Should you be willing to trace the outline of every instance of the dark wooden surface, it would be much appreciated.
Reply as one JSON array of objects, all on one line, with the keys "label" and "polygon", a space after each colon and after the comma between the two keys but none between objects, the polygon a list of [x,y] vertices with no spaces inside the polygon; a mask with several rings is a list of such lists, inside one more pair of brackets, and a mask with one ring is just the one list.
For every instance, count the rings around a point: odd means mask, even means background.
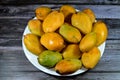
[{"label": "dark wooden surface", "polygon": [[[68,0],[70,1],[66,0],[0,0],[0,80],[120,80],[120,0]],[[97,66],[93,69],[86,72],[85,73],[70,77],[58,77],[50,75],[47,74],[39,70],[32,65],[27,59],[24,54],[22,47],[22,42],[21,40],[23,32],[27,24],[28,20],[29,20],[35,16],[34,13],[35,8],[40,7],[38,6],[44,5],[54,8],[61,6],[63,4],[68,4],[72,5],[76,8],[80,10],[90,7],[95,13],[97,17],[97,19],[103,20],[107,25],[108,26],[109,34],[106,43],[105,52]]]}]

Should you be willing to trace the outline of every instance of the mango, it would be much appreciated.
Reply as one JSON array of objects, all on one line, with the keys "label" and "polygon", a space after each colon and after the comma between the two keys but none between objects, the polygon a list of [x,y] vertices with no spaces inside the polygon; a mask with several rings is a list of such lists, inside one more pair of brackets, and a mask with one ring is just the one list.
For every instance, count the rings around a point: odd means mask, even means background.
[{"label": "mango", "polygon": [[31,33],[27,34],[24,36],[24,43],[27,49],[34,54],[38,56],[41,52],[45,50],[43,46],[40,44],[38,36],[35,35]]},{"label": "mango", "polygon": [[56,72],[60,73],[61,74],[67,74],[72,73],[76,71],[82,67],[82,63],[81,60],[77,59],[64,59],[60,61],[56,64],[55,68]]},{"label": "mango", "polygon": [[72,25],[79,29],[83,34],[86,34],[91,32],[92,28],[92,22],[89,16],[83,12],[78,12],[77,14],[73,14],[71,20]]},{"label": "mango", "polygon": [[108,30],[106,24],[102,21],[97,21],[95,24],[94,22],[93,29],[92,31],[96,33],[97,36],[95,37],[97,37],[97,41],[96,45],[99,46],[107,39],[108,34]]},{"label": "mango", "polygon": [[44,51],[40,54],[38,58],[38,62],[42,65],[49,68],[54,67],[56,64],[57,63],[61,60],[62,60],[62,56],[61,53],[53,51],[47,50]]},{"label": "mango", "polygon": [[64,59],[69,58],[75,58],[79,59],[81,57],[82,53],[80,52],[79,45],[77,44],[69,44],[63,52],[63,58],[66,58]]},{"label": "mango", "polygon": [[79,47],[82,52],[86,52],[93,48],[94,46],[95,48],[96,42],[96,33],[95,32],[91,32],[87,34],[82,38],[82,40],[80,42]]},{"label": "mango", "polygon": [[47,16],[43,22],[43,31],[46,32],[53,32],[57,30],[64,22],[64,17],[63,13],[56,11],[51,12],[48,16]]},{"label": "mango", "polygon": [[94,47],[94,48],[87,52],[83,53],[81,60],[85,68],[91,69],[95,67],[100,59],[101,54],[99,49],[96,47]]},{"label": "mango", "polygon": [[81,39],[81,34],[79,30],[72,26],[66,23],[65,23],[60,27],[59,32],[64,38],[67,42],[74,43],[78,43]]},{"label": "mango", "polygon": [[87,14],[90,18],[93,24],[95,21],[96,17],[94,13],[90,8],[87,8],[83,10],[82,11]]},{"label": "mango", "polygon": [[31,32],[32,33],[38,36],[42,36],[44,33],[42,29],[42,25],[41,21],[37,19],[32,19],[34,20],[29,20],[28,25],[28,27]]},{"label": "mango", "polygon": [[42,35],[40,41],[43,46],[49,50],[60,51],[65,47],[64,42],[64,38],[63,40],[62,36],[55,32],[49,32],[51,33],[46,33]]},{"label": "mango", "polygon": [[61,11],[64,15],[66,17],[74,13],[76,13],[76,11],[74,7],[70,5],[64,5],[60,7],[60,13]]},{"label": "mango", "polygon": [[44,20],[48,14],[52,11],[51,8],[50,8],[46,6],[42,6],[37,8],[36,8],[35,12],[37,19],[42,20]]},{"label": "mango", "polygon": [[71,18],[72,14],[76,13],[76,11],[74,7],[70,5],[64,5],[60,7],[60,12],[62,12],[63,13],[65,18],[65,22],[67,22],[71,23]]}]

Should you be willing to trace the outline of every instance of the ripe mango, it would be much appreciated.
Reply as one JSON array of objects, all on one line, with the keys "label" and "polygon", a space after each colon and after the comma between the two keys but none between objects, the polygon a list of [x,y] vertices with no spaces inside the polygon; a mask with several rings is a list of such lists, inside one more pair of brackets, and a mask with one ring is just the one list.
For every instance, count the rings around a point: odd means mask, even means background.
[{"label": "ripe mango", "polygon": [[79,29],[83,34],[86,34],[91,32],[92,28],[92,22],[89,16],[83,12],[78,12],[77,14],[73,14],[71,19],[72,25]]},{"label": "ripe mango", "polygon": [[27,49],[34,54],[38,56],[41,52],[45,50],[43,46],[40,44],[38,36],[35,35],[31,33],[27,34],[24,36],[24,43]]},{"label": "ripe mango", "polygon": [[74,7],[70,5],[64,5],[60,7],[60,12],[62,12],[63,13],[65,18],[65,22],[71,23],[71,18],[72,14],[76,13],[76,11]]},{"label": "ripe mango", "polygon": [[83,10],[82,11],[87,14],[90,18],[92,22],[95,22],[95,19],[96,17],[94,13],[90,8],[87,8]]},{"label": "ripe mango", "polygon": [[82,53],[80,51],[78,44],[69,44],[63,52],[63,58],[75,58],[79,59],[81,57]]},{"label": "ripe mango", "polygon": [[64,22],[64,17],[63,13],[56,11],[51,12],[48,16],[47,16],[43,22],[43,31],[46,32],[53,32],[57,30]]},{"label": "ripe mango", "polygon": [[32,33],[38,36],[40,36],[44,34],[44,33],[42,29],[42,25],[41,21],[37,19],[33,19],[32,21],[31,19],[28,23],[28,27],[31,32]]},{"label": "ripe mango", "polygon": [[81,60],[77,59],[64,59],[60,61],[56,64],[55,68],[56,72],[60,73],[61,74],[67,74],[72,73],[76,71],[82,67],[82,65]]},{"label": "ripe mango", "polygon": [[102,44],[107,38],[108,34],[108,30],[106,24],[102,21],[96,21],[98,22],[94,23],[93,28],[93,32],[95,32],[97,36],[95,37],[97,37],[97,41],[96,45],[98,46]]},{"label": "ripe mango", "polygon": [[95,48],[96,42],[96,33],[95,32],[91,32],[87,34],[82,38],[82,40],[80,42],[79,47],[82,52],[86,52],[93,48],[94,46]]},{"label": "ripe mango", "polygon": [[44,20],[48,14],[52,11],[51,8],[45,6],[41,6],[41,7],[36,8],[35,12],[37,19],[42,20]]},{"label": "ripe mango", "polygon": [[74,7],[70,5],[63,5],[62,7],[61,5],[60,12],[62,12],[64,14],[65,18],[70,15],[74,13],[76,13],[76,11]]},{"label": "ripe mango", "polygon": [[59,51],[63,49],[65,47],[64,42],[64,38],[63,40],[62,36],[57,33],[53,32],[49,32],[51,33],[46,33],[42,35],[40,40],[41,44],[49,50]]},{"label": "ripe mango", "polygon": [[60,27],[59,32],[64,38],[65,40],[71,43],[78,43],[81,39],[81,34],[79,30],[72,26],[66,23],[65,23]]},{"label": "ripe mango", "polygon": [[38,62],[42,65],[49,68],[54,67],[56,63],[58,63],[61,59],[62,61],[62,57],[61,53],[48,50],[43,51],[41,54],[40,54],[38,58]]},{"label": "ripe mango", "polygon": [[85,67],[89,69],[90,69],[94,68],[100,59],[100,56],[101,54],[98,48],[96,47],[95,47],[88,52],[83,53],[81,60],[84,66]]}]

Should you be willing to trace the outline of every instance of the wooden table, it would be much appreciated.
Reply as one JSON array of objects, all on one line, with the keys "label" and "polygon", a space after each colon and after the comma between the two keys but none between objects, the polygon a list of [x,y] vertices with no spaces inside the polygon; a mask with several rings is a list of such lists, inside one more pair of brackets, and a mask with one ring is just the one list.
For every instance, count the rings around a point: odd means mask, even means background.
[{"label": "wooden table", "polygon": [[[70,0],[25,0],[0,0],[0,80],[120,80],[120,1],[118,0]],[[22,48],[22,40],[21,42],[23,32],[27,24],[27,22],[35,16],[34,12],[35,8],[40,7],[38,6],[44,5],[48,6],[52,8],[60,7],[63,4],[68,4],[72,5],[76,8],[80,10],[84,9],[85,8],[91,8],[95,13],[98,20],[103,20],[107,25],[109,32],[108,39],[107,37],[106,45],[105,49],[104,54],[101,59],[97,66],[93,69],[86,72],[85,73],[70,77],[58,77],[50,75],[47,74],[39,70],[30,63],[25,56],[25,55]]]}]

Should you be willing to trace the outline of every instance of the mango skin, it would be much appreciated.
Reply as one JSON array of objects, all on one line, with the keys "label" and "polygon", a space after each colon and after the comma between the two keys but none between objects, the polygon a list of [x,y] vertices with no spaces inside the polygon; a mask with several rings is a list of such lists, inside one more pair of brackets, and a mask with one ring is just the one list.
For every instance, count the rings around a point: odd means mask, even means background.
[{"label": "mango skin", "polygon": [[24,36],[24,43],[27,49],[35,55],[37,55],[38,56],[41,52],[45,50],[45,48],[40,44],[38,36],[35,35],[31,33],[27,34]]},{"label": "mango skin", "polygon": [[82,67],[82,65],[81,60],[77,59],[64,59],[60,61],[56,64],[55,68],[56,72],[57,72],[63,75],[66,74],[72,73],[76,71]]},{"label": "mango skin", "polygon": [[92,28],[92,22],[89,16],[83,12],[78,12],[77,14],[73,14],[71,20],[72,25],[79,29],[83,34],[86,34],[91,32]]},{"label": "mango skin", "polygon": [[97,37],[97,41],[96,45],[99,46],[107,39],[108,34],[108,30],[106,24],[102,21],[97,21],[95,24],[94,22],[93,29],[92,31],[96,33],[97,36],[95,37]]},{"label": "mango skin", "polygon": [[70,5],[63,5],[62,7],[61,5],[60,12],[62,12],[64,14],[65,18],[70,15],[74,13],[76,13],[76,11],[74,7]]},{"label": "mango skin", "polygon": [[39,63],[44,66],[50,68],[54,67],[56,64],[57,63],[61,60],[62,60],[62,56],[61,53],[48,50],[43,51],[40,55],[39,54],[38,61]]},{"label": "mango skin", "polygon": [[78,44],[69,44],[63,52],[62,55],[63,53],[63,58],[66,58],[64,59],[69,58],[74,58],[79,59],[81,57],[82,53],[80,51]]},{"label": "mango skin", "polygon": [[51,12],[48,16],[47,16],[43,22],[43,31],[46,32],[53,32],[57,30],[64,22],[64,17],[63,13],[56,11]]},{"label": "mango skin", "polygon": [[29,20],[28,25],[28,27],[31,32],[32,33],[38,36],[42,36],[44,33],[42,29],[42,25],[41,21],[37,19],[32,19],[34,20]]},{"label": "mango skin", "polygon": [[80,42],[79,47],[82,52],[86,52],[93,48],[96,44],[96,33],[95,32],[91,32],[91,33],[86,34],[82,39]]},{"label": "mango skin", "polygon": [[64,5],[60,7],[60,12],[62,12],[63,13],[65,18],[65,22],[71,23],[71,18],[72,14],[76,13],[76,11],[74,7],[70,5]]},{"label": "mango skin", "polygon": [[67,42],[74,43],[78,43],[81,39],[81,34],[79,30],[70,25],[66,23],[65,23],[60,27],[59,32],[64,38]]},{"label": "mango skin", "polygon": [[45,6],[41,6],[41,7],[36,8],[35,12],[37,19],[42,20],[44,20],[48,14],[52,11],[51,8]]},{"label": "mango skin", "polygon": [[96,17],[94,13],[90,8],[87,8],[83,10],[82,11],[87,14],[90,18],[93,24],[95,21]]},{"label": "mango skin", "polygon": [[63,49],[65,47],[64,42],[64,38],[63,40],[62,36],[55,32],[51,32],[49,33],[45,33],[45,34],[41,36],[40,43],[49,50],[59,51]]},{"label": "mango skin", "polygon": [[100,59],[101,54],[99,49],[96,47],[95,47],[88,52],[83,53],[81,60],[85,68],[91,69],[95,67]]}]

